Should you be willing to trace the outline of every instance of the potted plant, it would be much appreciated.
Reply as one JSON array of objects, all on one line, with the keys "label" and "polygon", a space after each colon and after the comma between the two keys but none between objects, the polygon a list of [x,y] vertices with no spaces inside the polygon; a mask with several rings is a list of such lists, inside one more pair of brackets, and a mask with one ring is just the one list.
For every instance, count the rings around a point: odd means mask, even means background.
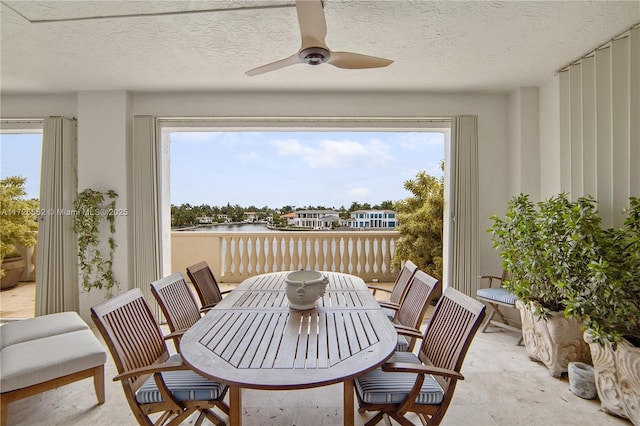
[{"label": "potted plant", "polygon": [[579,286],[588,278],[590,253],[596,249],[600,222],[592,198],[582,197],[571,203],[564,193],[535,204],[526,195],[522,194],[510,200],[505,219],[492,216],[493,226],[488,230],[492,235],[494,248],[498,249],[509,278],[502,284],[519,298],[516,304],[522,320],[523,341],[529,357],[546,365],[552,376],[559,377],[568,370],[568,362],[590,362],[589,348],[583,339],[579,321],[573,317],[565,317],[566,291]]},{"label": "potted plant", "polygon": [[36,239],[38,208],[39,204],[37,200],[31,200],[25,199],[26,192],[24,188],[26,178],[18,176],[11,176],[0,181],[0,258],[1,266],[0,273],[1,281],[0,288],[5,289],[15,286],[19,280],[24,270],[25,262],[18,250],[18,246],[31,247],[35,245]]},{"label": "potted plant", "polygon": [[603,409],[610,413],[630,419],[633,424],[640,425],[640,332],[640,198],[630,197],[630,210],[622,228],[602,231],[599,256],[594,258],[589,265],[591,276],[583,287],[568,290],[567,314],[579,317],[585,330],[584,338],[590,345],[596,381],[596,387]]}]

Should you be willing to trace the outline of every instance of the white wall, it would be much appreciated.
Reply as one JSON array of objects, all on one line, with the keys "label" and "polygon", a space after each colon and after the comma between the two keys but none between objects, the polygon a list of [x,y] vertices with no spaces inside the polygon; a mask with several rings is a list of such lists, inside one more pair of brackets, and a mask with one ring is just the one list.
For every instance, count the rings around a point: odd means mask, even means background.
[{"label": "white wall", "polygon": [[560,128],[560,109],[559,80],[558,76],[555,76],[539,89],[540,146],[540,195],[541,199],[548,198],[561,192],[561,161]]},{"label": "white wall", "polygon": [[[128,162],[131,133],[130,95],[123,91],[83,92],[78,94],[78,192],[88,188],[101,191],[114,190],[118,195],[116,202],[117,209],[127,209],[129,193]],[[114,238],[117,246],[114,255],[114,275],[121,284],[123,289],[127,289],[130,280],[129,253],[129,217],[123,214],[116,217],[115,224],[116,231]],[[80,294],[80,313],[88,319],[89,308],[103,299],[103,295],[99,290]]]},{"label": "white wall", "polygon": [[508,191],[512,196],[520,193],[529,194],[534,201],[539,198],[539,192],[540,171],[539,166],[540,160],[539,139],[539,99],[538,88],[533,87],[515,89],[508,97],[509,113],[509,129],[508,162],[505,166],[509,169],[510,177]]},{"label": "white wall", "polygon": [[[120,207],[127,208],[122,203],[127,200],[130,184],[127,179],[127,166],[130,156],[131,120],[134,115],[154,115],[160,117],[429,117],[442,117],[465,114],[478,115],[478,139],[480,203],[480,269],[482,273],[494,273],[500,270],[500,260],[491,246],[490,236],[485,231],[490,225],[489,217],[493,214],[502,214],[510,195],[508,188],[509,176],[506,168],[509,140],[508,135],[507,96],[487,94],[358,93],[341,92],[331,93],[318,92],[304,93],[141,93],[111,92],[82,92],[77,95],[77,100],[68,95],[33,97],[12,96],[2,97],[3,117],[42,117],[50,115],[78,116],[79,190],[89,187],[114,188],[119,194]],[[115,272],[126,290],[131,268],[127,261],[129,241],[119,236]],[[123,230],[128,235],[128,222],[117,223],[119,233]],[[86,314],[90,301],[84,301],[81,314]]]}]

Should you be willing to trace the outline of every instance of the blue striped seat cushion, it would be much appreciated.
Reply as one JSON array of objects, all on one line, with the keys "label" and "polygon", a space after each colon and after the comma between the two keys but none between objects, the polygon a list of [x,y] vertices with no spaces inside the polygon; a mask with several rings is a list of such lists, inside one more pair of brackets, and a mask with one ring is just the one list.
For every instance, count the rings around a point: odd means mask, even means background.
[{"label": "blue striped seat cushion", "polygon": [[[218,399],[223,395],[226,390],[227,386],[212,381],[198,374],[191,370],[181,370],[161,373],[165,383],[177,401],[205,401]],[[136,394],[136,399],[140,404],[163,402],[162,396],[158,390],[152,374],[140,388]],[[169,360],[175,360],[180,359],[180,354],[171,356]]]},{"label": "blue striped seat cushion", "polygon": [[[416,374],[411,373],[389,372],[383,372],[381,367],[355,379],[355,387],[361,399],[366,403],[372,404],[401,403],[406,399],[411,390],[416,378]],[[438,404],[442,402],[444,393],[437,381],[430,375],[426,375],[421,391],[416,399],[416,403],[421,404]],[[386,362],[397,362],[421,364],[419,360],[414,354],[406,352],[397,352]]]},{"label": "blue striped seat cushion", "polygon": [[382,308],[383,311],[387,317],[391,320],[394,318],[396,311],[392,309],[386,308]]},{"label": "blue striped seat cushion", "polygon": [[396,350],[396,351],[403,352],[407,352],[409,348],[409,343],[406,337],[402,335],[398,335]]},{"label": "blue striped seat cushion", "polygon": [[500,302],[507,304],[515,305],[517,298],[514,294],[503,288],[485,288],[477,290],[477,296],[483,298]]}]

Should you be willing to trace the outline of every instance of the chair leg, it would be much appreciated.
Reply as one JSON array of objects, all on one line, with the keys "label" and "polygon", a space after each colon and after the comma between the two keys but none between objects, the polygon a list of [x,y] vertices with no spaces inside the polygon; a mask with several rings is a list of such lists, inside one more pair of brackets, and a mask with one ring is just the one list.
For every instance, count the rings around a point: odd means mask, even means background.
[{"label": "chair leg", "polygon": [[495,308],[491,305],[490,304],[491,309],[491,313],[489,315],[486,319],[483,326],[482,327],[481,332],[485,334],[486,330],[491,323],[492,321],[492,319],[495,314]]},{"label": "chair leg", "polygon": [[380,411],[371,419],[367,422],[366,422],[365,426],[372,426],[378,424],[384,417],[384,413],[381,411]]},{"label": "chair leg", "polygon": [[99,404],[103,404],[105,401],[105,379],[104,364],[103,364],[95,368],[94,373],[94,387],[97,399]]},{"label": "chair leg", "polygon": [[6,426],[8,421],[8,403],[4,396],[0,396],[1,404],[0,410],[1,422],[1,426]]},{"label": "chair leg", "polygon": [[[198,419],[199,421],[202,417],[202,420],[206,417],[209,421],[217,426],[222,426],[226,425],[226,422],[215,414],[212,410],[208,409],[203,409],[205,410],[201,410],[201,413]],[[197,426],[197,421],[195,425],[196,426]]]}]

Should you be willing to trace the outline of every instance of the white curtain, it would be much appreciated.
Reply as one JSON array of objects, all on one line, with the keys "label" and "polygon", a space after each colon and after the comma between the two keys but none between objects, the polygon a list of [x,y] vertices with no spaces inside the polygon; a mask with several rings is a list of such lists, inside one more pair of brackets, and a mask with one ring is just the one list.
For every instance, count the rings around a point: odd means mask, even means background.
[{"label": "white curtain", "polygon": [[448,247],[447,281],[445,285],[450,286],[468,295],[475,296],[478,285],[478,273],[479,257],[478,244],[479,234],[478,207],[479,203],[477,133],[477,116],[458,116],[451,119],[450,166],[451,172],[450,181],[450,204],[449,208],[450,216]]},{"label": "white curtain", "polygon": [[61,117],[44,118],[41,169],[40,198],[40,208],[46,213],[40,216],[37,250],[36,285],[36,316],[65,311],[77,311],[79,307],[79,297],[77,259],[77,241],[72,229],[73,223],[71,215],[64,213],[73,211],[73,205],[77,192],[77,131],[75,119]]},{"label": "white curtain", "polygon": [[561,117],[560,122],[562,182],[562,190],[569,193],[573,199],[583,195],[591,195],[597,199],[603,227],[620,226],[625,216],[620,213],[628,206],[628,198],[633,195],[640,196],[640,86],[640,27],[636,27],[563,70],[560,74],[560,99]]},{"label": "white curtain", "polygon": [[[161,277],[162,272],[161,225],[160,216],[159,177],[160,151],[156,117],[151,116],[134,116],[133,136],[132,165],[133,189],[132,198],[133,236],[133,252],[134,286],[140,288],[148,301],[154,305],[154,299],[150,291],[150,283]],[[160,319],[160,312],[156,305],[156,316]]]}]

